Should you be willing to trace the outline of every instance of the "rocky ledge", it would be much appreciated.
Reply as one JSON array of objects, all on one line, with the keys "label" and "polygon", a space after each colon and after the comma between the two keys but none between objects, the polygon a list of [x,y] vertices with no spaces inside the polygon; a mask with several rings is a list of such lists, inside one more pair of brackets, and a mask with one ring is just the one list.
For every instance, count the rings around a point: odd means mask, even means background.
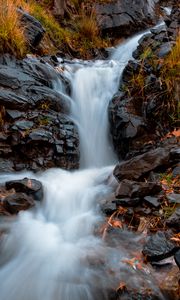
[{"label": "rocky ledge", "polygon": [[126,159],[133,156],[147,151],[156,147],[165,135],[179,125],[177,111],[179,96],[180,83],[178,78],[178,65],[176,70],[171,70],[171,75],[166,74],[170,79],[173,73],[176,78],[171,80],[177,81],[172,91],[168,89],[168,82],[166,82],[165,74],[169,69],[163,72],[163,62],[176,44],[180,27],[180,8],[174,8],[170,16],[166,20],[166,24],[151,30],[151,32],[142,38],[139,42],[139,46],[133,55],[135,59],[129,62],[123,73],[118,93],[113,98],[109,107],[109,112],[110,128],[115,149],[119,157]]},{"label": "rocky ledge", "polygon": [[65,90],[69,89],[68,82],[47,63],[41,59],[30,59],[18,60],[6,54],[0,58],[0,123],[1,127],[0,134],[0,172],[4,172],[19,171],[25,169],[29,169],[35,171],[46,169],[52,167],[59,167],[67,169],[79,168],[79,150],[78,145],[79,143],[77,129],[68,116],[69,108],[69,98],[59,91],[58,93],[52,86],[64,83]]},{"label": "rocky ledge", "polygon": [[101,29],[103,34],[119,38],[122,37],[126,37],[138,31],[148,27],[155,23],[159,17],[159,6],[158,1],[147,1],[141,0],[143,1],[134,0],[136,1],[128,0],[123,1],[117,0],[113,1],[110,1],[106,3],[96,4],[95,9],[96,7],[97,18],[99,22],[99,25]]},{"label": "rocky ledge", "polygon": [[[148,289],[146,282],[143,288],[132,288],[126,278],[125,284],[122,279],[116,292],[109,298],[114,300],[121,299],[149,299],[154,300],[162,299],[163,295],[167,299],[178,300],[180,293],[179,281],[180,279],[180,217],[180,168],[179,164],[180,160],[180,152],[176,141],[172,138],[168,138],[161,147],[154,149],[125,161],[120,162],[115,168],[113,173],[117,181],[115,191],[109,198],[101,200],[101,209],[106,217],[106,223],[100,226],[100,230],[106,243],[114,244],[118,248],[128,250],[129,259],[122,259],[122,263],[119,276],[125,272],[129,272],[138,279],[141,274],[144,278],[148,274],[149,281],[153,277],[153,285]],[[159,291],[155,289],[155,286],[159,287]],[[139,236],[139,243],[136,242]],[[160,290],[162,294],[158,295]]]}]

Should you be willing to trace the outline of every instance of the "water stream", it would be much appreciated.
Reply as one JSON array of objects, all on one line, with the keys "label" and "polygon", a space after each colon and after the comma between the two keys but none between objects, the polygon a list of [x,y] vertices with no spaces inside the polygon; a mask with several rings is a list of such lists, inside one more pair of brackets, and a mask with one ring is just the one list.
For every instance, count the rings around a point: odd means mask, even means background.
[{"label": "water stream", "polygon": [[[8,180],[26,177],[36,178],[44,184],[45,197],[42,204],[29,211],[19,213],[18,217],[12,221],[8,228],[9,232],[3,236],[0,249],[0,300],[103,300],[108,297],[106,291],[111,288],[115,288],[117,283],[108,270],[113,269],[117,279],[120,267],[119,263],[121,257],[127,257],[127,248],[131,249],[131,237],[128,243],[128,233],[121,236],[123,243],[118,250],[112,248],[104,242],[101,238],[94,234],[97,224],[101,223],[104,218],[100,212],[99,201],[111,194],[113,190],[113,184],[109,178],[113,168],[116,158],[109,140],[107,110],[109,102],[117,89],[123,69],[132,55],[142,34],[139,34],[126,42],[116,49],[109,60],[105,61],[86,62],[80,61],[66,64],[64,73],[70,80],[72,85],[71,106],[71,117],[78,126],[80,140],[81,170],[72,172],[59,169],[51,169],[41,174],[35,175],[29,172],[17,174],[2,175],[0,181],[4,182]],[[134,272],[134,286],[140,285],[140,280]],[[149,275],[143,274],[144,278],[150,281]],[[123,267],[122,276],[127,268]]]}]

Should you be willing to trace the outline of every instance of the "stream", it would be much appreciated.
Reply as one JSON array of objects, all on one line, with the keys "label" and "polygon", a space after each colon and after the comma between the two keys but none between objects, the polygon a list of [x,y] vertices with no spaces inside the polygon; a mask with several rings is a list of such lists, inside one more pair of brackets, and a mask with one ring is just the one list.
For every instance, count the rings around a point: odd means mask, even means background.
[{"label": "stream", "polygon": [[[80,140],[80,170],[71,172],[59,169],[51,169],[39,174],[28,172],[1,175],[0,182],[27,177],[38,179],[42,182],[45,196],[43,202],[31,210],[22,212],[13,220],[2,225],[7,229],[0,244],[0,300],[100,300],[109,299],[109,291],[117,288],[120,281],[125,281],[137,289],[145,285],[153,288],[159,296],[158,300],[163,298],[153,281],[148,268],[141,271],[134,269],[130,270],[121,260],[129,258],[132,250],[140,248],[139,242],[142,237],[130,232],[122,231],[118,237],[119,241],[117,244],[110,241],[104,241],[100,235],[95,233],[99,224],[103,223],[104,217],[100,211],[100,201],[111,196],[115,182],[111,176],[114,166],[117,161],[109,136],[108,115],[107,111],[109,102],[118,89],[119,82],[124,68],[138,44],[138,41],[147,31],[131,38],[114,50],[109,60],[103,61],[96,61],[86,62],[79,60],[64,64],[60,62],[64,69],[64,76],[71,81],[71,118],[77,124]],[[63,82],[54,82],[54,88],[64,91]]]}]

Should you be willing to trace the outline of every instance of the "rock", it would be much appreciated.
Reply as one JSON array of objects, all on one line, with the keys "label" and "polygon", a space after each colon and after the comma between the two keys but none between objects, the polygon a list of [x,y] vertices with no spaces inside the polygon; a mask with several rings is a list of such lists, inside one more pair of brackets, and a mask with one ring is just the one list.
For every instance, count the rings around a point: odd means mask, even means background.
[{"label": "rock", "polygon": [[38,200],[39,201],[43,199],[43,189],[42,185],[40,181],[33,179],[25,178],[21,180],[15,180],[6,182],[5,185],[7,190],[13,189],[18,193],[24,193],[28,195],[28,196],[32,196],[34,200]]},{"label": "rock", "polygon": [[147,195],[152,195],[160,192],[161,190],[161,185],[159,184],[148,182],[137,182],[125,179],[121,181],[117,189],[115,194],[116,198],[122,198],[126,197],[133,198],[138,198],[136,197],[142,198]]},{"label": "rock", "polygon": [[155,19],[155,9],[156,5],[155,1],[138,1],[126,0],[124,1],[116,0],[109,3],[96,4],[95,8],[97,15],[97,20],[99,21],[99,25],[103,33],[117,37],[128,36],[133,33],[145,28],[150,24],[152,24]]},{"label": "rock", "polygon": [[144,201],[148,206],[158,208],[160,207],[160,203],[158,198],[157,197],[147,196],[145,198],[144,196]]},{"label": "rock", "polygon": [[40,22],[32,16],[27,13],[21,9],[19,7],[18,12],[21,18],[21,21],[25,29],[25,34],[28,41],[28,42],[32,48],[37,47],[40,43],[44,35],[45,31]]},{"label": "rock", "polygon": [[70,105],[70,101],[69,97],[60,92],[55,91],[52,85],[62,80],[65,90],[69,84],[68,80],[63,75],[59,75],[50,64],[36,59],[24,59],[20,61],[8,55],[0,56],[0,104],[3,108],[4,114],[2,129],[0,135],[0,154],[3,159],[0,163],[0,168],[7,172],[15,170],[20,171],[24,169],[30,169],[34,171],[42,170],[53,167],[60,167],[66,169],[71,169],[78,168],[79,164],[79,141],[77,129],[68,116]]},{"label": "rock", "polygon": [[177,265],[179,268],[180,270],[180,250],[179,250],[175,253],[174,258],[175,260]]},{"label": "rock", "polygon": [[113,201],[105,201],[100,203],[100,207],[102,212],[108,215],[110,215],[114,212],[115,212],[117,208],[116,209],[116,205],[117,204],[113,203]]},{"label": "rock", "polygon": [[174,44],[175,43],[170,42],[166,42],[165,44],[164,42],[158,51],[158,54],[157,54],[159,58],[163,58],[164,57],[170,53]]},{"label": "rock", "polygon": [[150,151],[144,154],[136,156],[136,157],[131,159],[127,161],[122,162],[118,165],[115,168],[113,173],[117,180],[120,181],[124,179],[134,180],[138,180],[141,177],[146,175],[151,171],[168,163],[170,154],[170,149],[166,148],[162,148],[160,147],[158,148]]},{"label": "rock", "polygon": [[180,284],[179,286],[180,278],[180,273],[177,267],[175,265],[170,271],[165,273],[165,276],[163,276],[163,279],[161,283],[160,284],[160,288],[163,293],[165,299],[172,300],[179,300],[180,298]]},{"label": "rock", "polygon": [[178,147],[174,148],[173,148],[170,153],[170,157],[172,161],[176,161],[179,162],[180,160],[180,148]]},{"label": "rock", "polygon": [[16,193],[8,196],[3,200],[3,204],[7,211],[11,213],[12,214],[17,214],[19,211],[28,209],[29,208],[34,206],[34,202],[32,198],[23,193]]},{"label": "rock", "polygon": [[141,199],[139,198],[135,198],[123,197],[122,199],[118,199],[118,198],[114,200],[113,199],[113,203],[117,204],[115,205],[118,206],[130,206],[135,207],[140,203]]},{"label": "rock", "polygon": [[172,193],[168,194],[166,196],[169,202],[172,203],[180,204],[180,194]]},{"label": "rock", "polygon": [[169,227],[173,227],[177,229],[178,230],[180,230],[180,207],[178,207],[171,216],[167,219],[166,223]]},{"label": "rock", "polygon": [[149,239],[144,246],[142,251],[146,258],[150,261],[158,261],[171,256],[178,250],[178,247],[173,244],[169,239],[168,235],[164,232],[158,232],[155,234],[151,235]]},{"label": "rock", "polygon": [[14,164],[11,160],[0,158],[0,170],[1,174],[3,172],[7,173],[8,171],[8,173],[14,171]]},{"label": "rock", "polygon": [[174,178],[180,174],[180,163],[173,169],[172,174],[173,178]]}]

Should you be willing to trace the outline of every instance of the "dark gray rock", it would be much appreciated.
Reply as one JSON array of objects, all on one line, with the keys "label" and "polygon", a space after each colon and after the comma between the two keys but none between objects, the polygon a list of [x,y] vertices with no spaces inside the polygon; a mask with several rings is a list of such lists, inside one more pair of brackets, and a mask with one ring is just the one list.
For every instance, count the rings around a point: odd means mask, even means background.
[{"label": "dark gray rock", "polygon": [[0,105],[3,107],[4,115],[2,130],[0,134],[0,154],[3,158],[0,164],[0,168],[3,172],[17,170],[29,169],[36,171],[57,166],[66,169],[71,169],[78,168],[79,164],[79,141],[77,129],[68,116],[70,105],[70,101],[69,97],[53,89],[53,84],[62,79],[65,89],[68,84],[67,79],[63,78],[63,74],[59,75],[50,64],[42,62],[37,59],[25,59],[20,61],[8,55],[0,56]]},{"label": "dark gray rock", "polygon": [[111,201],[105,201],[103,204],[101,201],[100,205],[101,211],[106,214],[109,215],[110,215],[114,212],[115,212],[117,208],[115,203],[114,203]]},{"label": "dark gray rock", "polygon": [[178,247],[173,244],[169,239],[169,236],[164,232],[158,232],[155,234],[151,235],[149,239],[144,246],[142,253],[143,251],[143,253],[149,261],[158,261],[171,256],[178,250]]},{"label": "dark gray rock", "polygon": [[157,197],[147,196],[145,197],[144,198],[144,204],[145,202],[148,206],[158,208],[160,207],[160,203],[158,198]]},{"label": "dark gray rock", "polygon": [[28,41],[31,47],[37,47],[41,41],[45,32],[45,30],[42,26],[40,22],[32,16],[27,13],[21,9],[18,9],[18,13],[20,14],[22,24],[24,25],[25,29],[25,34]]},{"label": "dark gray rock", "polygon": [[172,193],[168,194],[166,196],[169,202],[172,203],[180,204],[180,194]]},{"label": "dark gray rock", "polygon": [[95,9],[96,7],[97,18],[103,34],[110,34],[115,37],[128,36],[133,33],[139,31],[137,30],[143,29],[154,22],[156,18],[156,12],[153,8],[157,6],[155,2],[151,2],[143,1],[134,0],[136,1],[128,0],[123,1],[115,0],[110,3],[106,3],[96,4]]},{"label": "dark gray rock", "polygon": [[163,43],[158,51],[157,55],[158,55],[159,58],[163,58],[164,57],[170,53],[174,44],[175,43],[169,42],[165,42],[167,43]]},{"label": "dark gray rock", "polygon": [[180,163],[173,169],[172,174],[173,178],[174,178],[180,174]]},{"label": "dark gray rock", "polygon": [[166,223],[169,227],[173,227],[179,230],[180,230],[180,207],[176,208],[175,212],[167,219]]},{"label": "dark gray rock", "polygon": [[153,195],[159,193],[161,190],[161,185],[156,183],[146,182],[137,182],[125,179],[121,181],[117,189],[115,194],[116,198],[128,198],[126,197],[133,198],[138,198],[136,197],[142,198],[147,195]]},{"label": "dark gray rock", "polygon": [[116,166],[113,173],[117,180],[120,181],[124,179],[135,180],[136,180],[150,172],[158,167],[169,164],[168,163],[170,154],[170,149],[168,148],[163,148],[159,147],[159,148],[150,151],[144,154],[136,156],[136,157],[131,159],[127,161],[125,161]]},{"label": "dark gray rock", "polygon": [[8,196],[3,200],[3,204],[5,208],[8,212],[12,214],[16,214],[20,211],[22,210],[26,210],[34,206],[34,202],[32,198],[23,193],[16,193]]},{"label": "dark gray rock", "polygon": [[139,204],[141,200],[140,198],[134,198],[124,197],[120,199],[117,199],[119,198],[112,200],[114,201],[112,202],[116,204],[116,206],[125,206],[136,207],[138,204],[139,206]]},{"label": "dark gray rock", "polygon": [[13,172],[14,170],[14,164],[11,160],[7,159],[0,158],[0,172]]},{"label": "dark gray rock", "polygon": [[174,258],[176,262],[176,263],[180,269],[180,250],[176,252],[174,256]]},{"label": "dark gray rock", "polygon": [[7,190],[9,190],[13,189],[18,193],[25,193],[32,196],[34,200],[38,200],[39,201],[43,199],[43,189],[42,185],[40,181],[33,179],[25,178],[21,180],[15,180],[6,182],[5,185]]}]

